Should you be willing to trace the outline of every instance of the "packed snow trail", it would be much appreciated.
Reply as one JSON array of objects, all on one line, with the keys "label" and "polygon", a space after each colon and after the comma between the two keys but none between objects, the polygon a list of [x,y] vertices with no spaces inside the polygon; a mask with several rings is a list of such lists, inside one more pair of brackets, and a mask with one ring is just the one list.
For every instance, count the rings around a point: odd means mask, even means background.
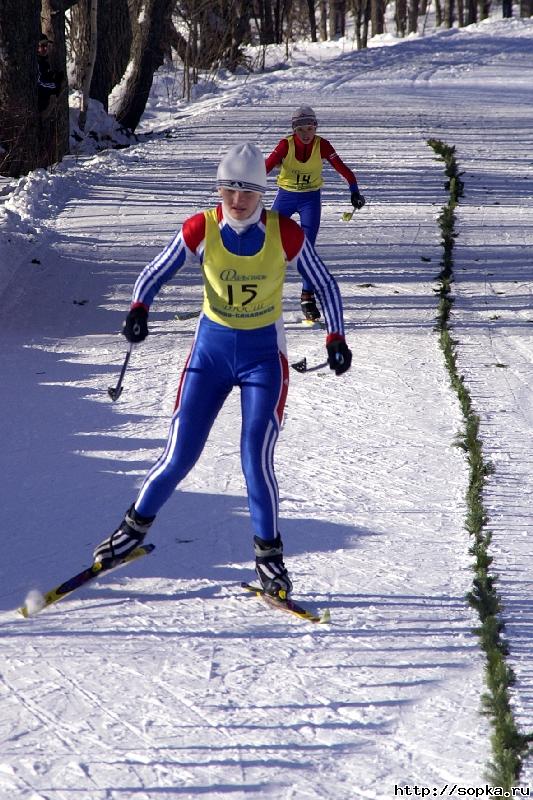
[{"label": "packed snow trail", "polygon": [[[281,484],[283,529],[299,594],[331,608],[335,624],[318,632],[275,616],[241,593],[237,581],[252,574],[251,540],[238,452],[237,397],[232,397],[218,422],[202,460],[158,522],[155,553],[127,579],[112,579],[21,627],[15,622],[17,656],[4,675],[5,689],[22,710],[9,732],[18,792],[25,783],[63,799],[79,785],[84,770],[87,796],[151,795],[153,786],[170,786],[178,794],[277,796],[352,797],[354,786],[372,797],[380,783],[423,780],[438,782],[453,772],[458,738],[470,754],[464,782],[476,782],[486,758],[486,734],[477,715],[481,677],[472,619],[462,599],[470,583],[462,524],[465,471],[460,453],[450,447],[459,418],[447,385],[433,329],[432,266],[420,258],[439,259],[434,206],[442,195],[440,172],[423,140],[411,134],[402,183],[413,180],[412,198],[422,164],[428,180],[427,207],[420,197],[398,207],[391,196],[372,201],[364,229],[338,227],[339,202],[325,207],[322,254],[342,281],[356,365],[345,382],[323,372],[294,376],[277,464]],[[76,392],[58,408],[84,407],[53,422],[59,403],[41,404],[39,424],[65,453],[65,466],[52,446],[47,474],[59,475],[57,490],[49,486],[39,514],[54,520],[35,540],[35,524],[21,522],[15,561],[33,560],[18,578],[19,596],[30,582],[60,579],[86,560],[92,544],[121,514],[164,438],[177,380],[196,322],[176,323],[171,312],[187,308],[189,293],[198,305],[198,286],[170,288],[153,311],[151,338],[138,350],[120,402],[112,406],[105,388],[124,349],[122,339],[96,331],[118,329],[139,261],[150,256],[148,241],[164,226],[165,188],[189,173],[195,152],[208,159],[208,142],[215,140],[207,121],[188,135],[109,158],[110,167],[85,175],[83,190],[67,202],[56,223],[57,239],[40,257],[49,263],[31,288],[42,297],[46,329],[32,347],[41,393]],[[299,289],[294,279],[288,293],[287,330],[292,352],[323,360],[325,334],[294,325]],[[90,282],[77,288],[80,305],[66,302],[65,276],[80,271],[80,263],[92,272]],[[448,729],[456,731],[446,744],[433,719],[436,687],[440,685]],[[42,754],[37,744],[55,719],[58,740]],[[79,335],[70,335],[75,318],[93,305],[101,314],[85,314]],[[189,191],[209,198],[212,183],[208,175]],[[20,764],[18,747],[38,755],[39,766]],[[9,316],[21,330],[24,311],[15,300]],[[367,228],[376,230],[381,250],[365,244]],[[35,732],[33,745],[19,738],[21,724]],[[228,139],[241,124],[236,113],[227,120]],[[359,269],[353,257],[354,237],[360,242]],[[163,242],[177,223],[169,217]],[[466,743],[473,724],[481,735]],[[76,364],[81,374],[68,388]],[[103,207],[110,194],[121,202]],[[23,661],[23,688],[16,686]],[[434,570],[436,545],[441,568]],[[308,441],[319,457],[307,455]]]},{"label": "packed snow trail", "polygon": [[[461,451],[452,446],[461,421],[435,335],[435,280],[441,255],[436,217],[446,197],[441,167],[424,141],[431,135],[448,138],[451,109],[469,123],[487,102],[483,82],[493,62],[504,71],[499,39],[466,32],[454,38],[452,67],[446,63],[447,46],[428,40],[322,62],[319,71],[292,69],[249,80],[194,105],[172,137],[66,169],[40,204],[46,234],[10,268],[12,278],[3,291],[5,379],[0,394],[10,422],[3,435],[5,528],[9,535],[0,599],[4,658],[0,674],[3,751],[0,798],[120,800],[173,797],[389,800],[397,786],[485,786],[483,771],[490,755],[488,722],[479,715],[483,660],[472,628],[477,622],[463,599],[471,584],[469,544],[463,528],[467,471]],[[192,340],[196,320],[177,321],[174,314],[198,308],[202,291],[193,270],[162,292],[151,313],[151,336],[133,354],[120,401],[113,405],[106,392],[117,376],[127,347],[118,332],[136,275],[188,215],[212,202],[215,166],[230,142],[250,139],[268,151],[284,133],[290,108],[330,85],[331,103],[315,103],[323,133],[357,172],[369,204],[348,224],[338,221],[349,196],[338,175],[328,173],[318,251],[338,278],[346,304],[347,336],[355,354],[352,371],[338,380],[326,369],[291,377],[287,416],[277,452],[282,531],[297,598],[331,609],[332,625],[315,627],[267,609],[241,591],[239,581],[253,577],[251,534],[240,467],[238,395],[232,395],[216,424],[200,462],[161,513],[150,537],[157,549],[125,575],[123,570],[26,622],[12,613],[31,587],[48,588],[88,563],[92,546],[118,522],[164,442],[179,375]],[[297,325],[299,284],[294,275],[287,285],[285,316],[291,361],[305,355],[313,365],[324,360],[324,334]],[[479,35],[484,59],[465,70]],[[527,48],[515,47],[514,59],[525,65]],[[490,115],[480,133],[490,142]]]}]

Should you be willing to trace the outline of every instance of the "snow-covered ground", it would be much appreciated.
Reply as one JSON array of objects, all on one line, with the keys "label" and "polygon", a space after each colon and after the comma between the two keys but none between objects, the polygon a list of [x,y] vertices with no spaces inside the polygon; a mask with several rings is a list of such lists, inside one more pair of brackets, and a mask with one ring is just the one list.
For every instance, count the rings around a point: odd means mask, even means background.
[{"label": "snow-covered ground", "polygon": [[[409,786],[453,797],[452,787],[483,788],[490,751],[490,728],[480,711],[484,662],[473,628],[477,621],[464,599],[472,580],[464,520],[467,464],[454,442],[462,421],[435,334],[435,282],[441,255],[437,217],[447,198],[442,167],[425,141],[434,136],[456,146],[466,190],[457,215],[456,300],[452,320],[463,373],[479,414],[486,457],[496,466],[486,494],[512,664],[518,679],[512,695],[520,730],[527,733],[533,713],[530,515],[532,492],[531,246],[533,242],[533,19],[492,22],[358,53],[314,46],[288,68],[250,77],[231,77],[173,113],[173,134],[121,151],[110,151],[25,178],[8,198],[1,218],[2,336],[2,512],[5,543],[0,594],[1,800],[154,800],[158,797],[317,800],[388,800]],[[213,180],[219,157],[233,141],[254,140],[267,153],[286,132],[291,109],[303,101],[315,105],[322,133],[356,171],[369,203],[349,224],[339,220],[350,204],[346,185],[328,167],[318,251],[339,280],[345,301],[348,340],[355,354],[352,371],[338,379],[322,367],[303,375],[292,371],[286,421],[277,451],[282,531],[297,598],[332,611],[332,624],[316,627],[267,609],[239,589],[239,581],[253,577],[251,534],[239,457],[239,396],[232,396],[218,419],[200,462],[161,513],[150,537],[157,547],[151,556],[86,588],[28,621],[15,613],[30,588],[48,589],[89,563],[92,547],[118,522],[164,442],[176,388],[196,324],[175,316],[199,307],[199,277],[192,269],[161,293],[152,310],[150,338],[134,352],[120,402],[111,403],[106,388],[115,383],[126,349],[119,331],[135,277],[189,214],[214,202]],[[285,317],[291,361],[306,356],[311,366],[324,362],[324,333],[298,326],[298,280],[289,276]],[[161,96],[147,110],[154,128],[169,124]],[[521,787],[533,782],[533,766],[526,762]]]}]

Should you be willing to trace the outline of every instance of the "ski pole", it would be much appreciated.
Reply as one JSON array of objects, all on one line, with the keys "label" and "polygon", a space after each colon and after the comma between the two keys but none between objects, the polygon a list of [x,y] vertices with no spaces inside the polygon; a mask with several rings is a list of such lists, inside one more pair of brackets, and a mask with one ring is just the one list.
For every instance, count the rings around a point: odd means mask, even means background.
[{"label": "ski pole", "polygon": [[133,348],[133,343],[130,342],[122,367],[116,386],[112,386],[108,387],[108,393],[110,397],[113,402],[117,400],[120,396],[122,392],[122,384],[123,380]]},{"label": "ski pole", "polygon": [[301,373],[316,371],[325,367],[328,366],[328,361],[326,361],[308,368],[306,356],[304,358],[297,362],[291,364],[292,368]]}]

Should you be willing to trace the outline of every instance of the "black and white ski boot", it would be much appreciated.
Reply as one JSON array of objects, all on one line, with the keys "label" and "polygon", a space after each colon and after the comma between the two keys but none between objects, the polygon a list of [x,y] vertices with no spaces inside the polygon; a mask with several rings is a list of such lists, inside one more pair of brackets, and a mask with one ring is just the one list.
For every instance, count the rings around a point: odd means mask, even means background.
[{"label": "black and white ski boot", "polygon": [[302,291],[301,298],[301,309],[305,319],[311,321],[315,321],[319,319],[321,315],[316,303],[314,292]]},{"label": "black and white ski boot", "polygon": [[276,597],[286,598],[292,590],[293,586],[283,560],[283,545],[279,533],[275,540],[264,540],[254,535],[254,546],[256,565],[256,572],[262,588],[266,594]]},{"label": "black and white ski boot", "polygon": [[132,505],[117,529],[108,537],[101,542],[93,551],[94,563],[103,562],[109,559],[123,558],[128,555],[139,546],[142,542],[155,517],[144,517],[139,514]]}]

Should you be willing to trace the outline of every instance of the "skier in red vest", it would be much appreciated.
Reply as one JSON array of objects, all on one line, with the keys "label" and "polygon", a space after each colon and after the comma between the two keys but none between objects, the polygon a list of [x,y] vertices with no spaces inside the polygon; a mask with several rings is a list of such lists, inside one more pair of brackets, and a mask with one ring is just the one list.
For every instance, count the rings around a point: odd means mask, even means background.
[{"label": "skier in red vest", "polygon": [[[365,203],[365,198],[359,191],[356,176],[343,162],[327,139],[316,135],[318,121],[314,111],[310,106],[304,105],[297,108],[292,115],[292,124],[293,134],[282,139],[266,160],[266,170],[268,175],[277,165],[281,167],[277,180],[278,190],[272,208],[281,214],[290,217],[298,212],[300,219],[300,223],[309,241],[314,245],[316,240],[320,224],[321,210],[321,195],[323,160],[327,161],[348,182],[351,195],[351,203],[355,209],[361,209]],[[320,319],[320,312],[316,303],[314,282],[304,277],[302,283],[301,306],[305,318],[311,320]]]}]

